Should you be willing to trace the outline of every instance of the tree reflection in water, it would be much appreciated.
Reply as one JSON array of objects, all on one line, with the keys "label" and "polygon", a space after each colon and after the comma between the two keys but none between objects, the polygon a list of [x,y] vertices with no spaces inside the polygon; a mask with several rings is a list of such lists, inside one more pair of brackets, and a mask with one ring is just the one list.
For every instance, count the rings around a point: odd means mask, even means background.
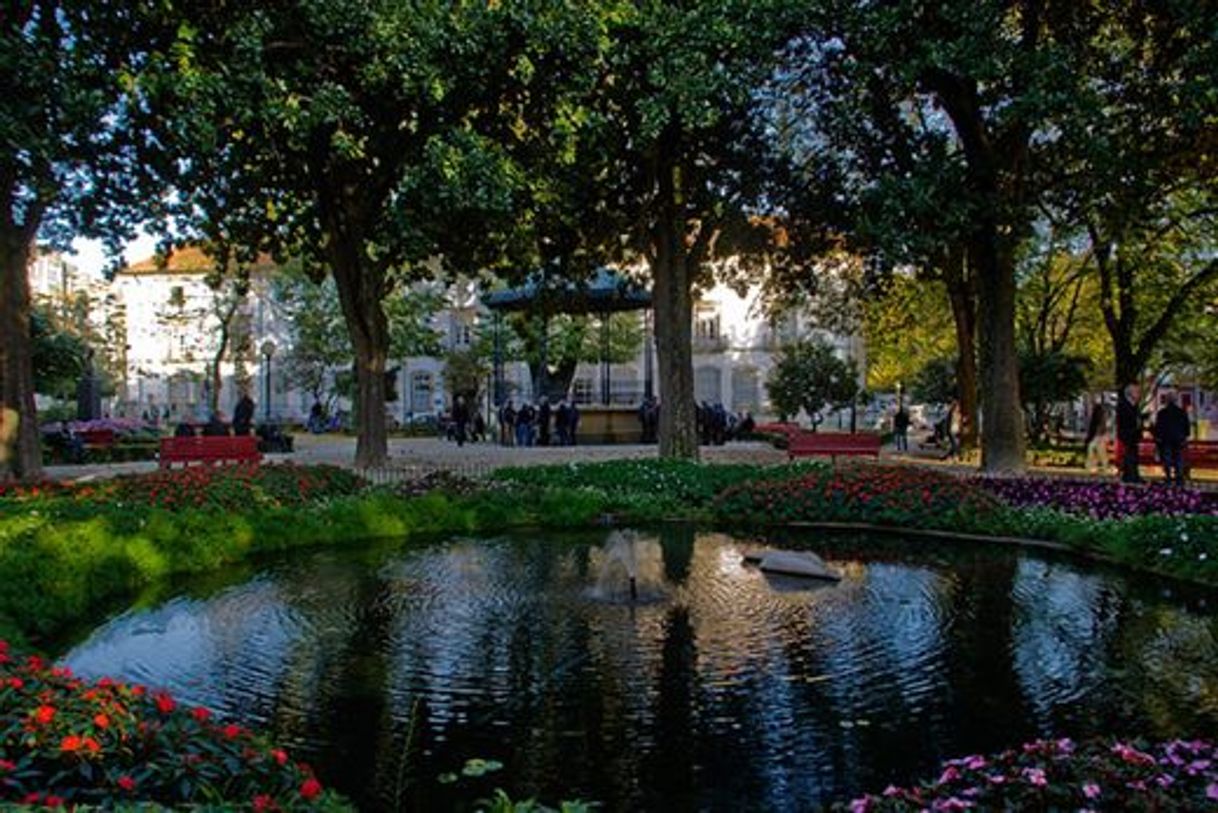
[{"label": "tree reflection in water", "polygon": [[[776,585],[741,563],[741,552],[756,542],[667,525],[659,532],[640,532],[632,543],[639,573],[648,579],[647,600],[631,601],[594,590],[608,559],[606,534],[449,540],[404,551],[391,547],[293,557],[250,577],[246,571],[147,609],[133,610],[100,627],[64,657],[85,675],[110,674],[170,688],[184,699],[265,727],[367,809],[461,807],[500,784],[520,796],[599,799],[610,809],[801,808],[927,774],[943,756],[1009,746],[1031,736],[1109,732],[1174,736],[1218,729],[1218,619],[1201,601],[1163,595],[1164,585],[1025,552],[906,544],[863,537],[773,539],[771,544],[812,546],[846,577],[834,586]],[[442,784],[436,779],[474,757],[500,760],[505,769],[484,779]]]}]

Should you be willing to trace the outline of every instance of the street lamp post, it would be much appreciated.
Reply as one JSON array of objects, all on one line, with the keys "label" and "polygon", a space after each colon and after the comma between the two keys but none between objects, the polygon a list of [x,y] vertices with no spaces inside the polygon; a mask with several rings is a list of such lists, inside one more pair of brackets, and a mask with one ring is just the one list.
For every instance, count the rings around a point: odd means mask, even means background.
[{"label": "street lamp post", "polygon": [[264,421],[269,423],[271,415],[271,365],[272,359],[276,350],[276,346],[273,340],[267,339],[262,344],[260,349],[265,361],[264,372],[264,384],[265,388],[264,407]]}]

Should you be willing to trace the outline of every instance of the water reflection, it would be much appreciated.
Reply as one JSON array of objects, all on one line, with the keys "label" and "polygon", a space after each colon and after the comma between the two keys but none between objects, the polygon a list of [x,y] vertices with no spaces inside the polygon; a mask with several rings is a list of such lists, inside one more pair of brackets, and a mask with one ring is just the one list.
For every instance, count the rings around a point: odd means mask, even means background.
[{"label": "water reflection", "polygon": [[[777,584],[741,561],[754,542],[672,526],[662,531],[559,538],[455,539],[408,552],[324,553],[292,559],[200,598],[179,597],[151,610],[133,611],[103,626],[64,657],[82,674],[111,674],[172,689],[186,700],[264,726],[368,809],[444,809],[463,806],[501,784],[520,796],[599,799],[610,809],[799,809],[927,772],[944,755],[1007,746],[1034,735],[1141,731],[1162,736],[1212,731],[1218,723],[1218,624],[1213,613],[1107,573],[1021,553],[889,544],[866,538],[787,540],[783,544],[811,543],[845,578],[837,585]],[[450,786],[436,781],[471,757],[496,758],[507,766],[500,775]],[[633,573],[640,595],[631,601],[623,578]]]}]

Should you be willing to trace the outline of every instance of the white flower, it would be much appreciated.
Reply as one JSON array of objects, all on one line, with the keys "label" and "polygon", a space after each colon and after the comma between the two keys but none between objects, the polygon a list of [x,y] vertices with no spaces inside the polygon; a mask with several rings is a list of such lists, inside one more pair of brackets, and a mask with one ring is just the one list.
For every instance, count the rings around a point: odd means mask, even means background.
[{"label": "white flower", "polygon": [[1200,561],[1206,561],[1208,557],[1206,553],[1204,552],[1203,552],[1199,554],[1198,559]]},{"label": "white flower", "polygon": [[1162,556],[1171,556],[1173,553],[1173,549],[1169,547],[1164,547],[1159,550],[1159,554]]}]

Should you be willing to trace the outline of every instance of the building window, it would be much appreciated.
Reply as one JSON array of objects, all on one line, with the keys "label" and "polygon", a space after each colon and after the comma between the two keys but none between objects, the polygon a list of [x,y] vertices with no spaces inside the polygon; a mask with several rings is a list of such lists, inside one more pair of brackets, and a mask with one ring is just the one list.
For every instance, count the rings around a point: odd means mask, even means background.
[{"label": "building window", "polygon": [[702,366],[695,369],[695,399],[699,402],[707,402],[713,404],[722,402],[721,373],[719,367],[709,366]]},{"label": "building window", "polygon": [[594,391],[592,378],[588,377],[580,377],[574,379],[572,383],[572,397],[574,402],[578,404],[589,404],[593,403]]},{"label": "building window", "polygon": [[411,394],[410,398],[411,410],[415,414],[431,412],[434,389],[434,381],[431,373],[425,372],[414,372],[411,377]]},{"label": "building window", "polygon": [[733,370],[731,379],[732,391],[732,410],[737,411],[745,410],[754,411],[759,410],[760,399],[759,382],[757,370],[751,367],[741,367]]},{"label": "building window", "polygon": [[720,337],[720,316],[715,310],[706,308],[699,308],[695,315],[694,335],[695,339],[707,342],[717,341]]}]

